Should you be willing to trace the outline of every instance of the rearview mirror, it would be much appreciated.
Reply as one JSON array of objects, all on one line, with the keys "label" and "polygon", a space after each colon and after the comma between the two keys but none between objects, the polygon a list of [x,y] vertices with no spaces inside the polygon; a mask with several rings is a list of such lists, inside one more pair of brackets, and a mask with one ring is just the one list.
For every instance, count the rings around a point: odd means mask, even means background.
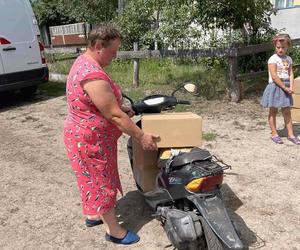
[{"label": "rearview mirror", "polygon": [[185,83],[187,84],[183,84],[185,85],[183,86],[186,91],[194,95],[198,95],[199,94],[199,90],[198,86],[192,83]]},{"label": "rearview mirror", "polygon": [[176,89],[172,92],[171,96],[175,96],[173,95],[179,90],[183,88],[189,93],[196,96],[197,95],[199,95],[199,87],[195,84],[190,82],[186,82],[182,84]]}]

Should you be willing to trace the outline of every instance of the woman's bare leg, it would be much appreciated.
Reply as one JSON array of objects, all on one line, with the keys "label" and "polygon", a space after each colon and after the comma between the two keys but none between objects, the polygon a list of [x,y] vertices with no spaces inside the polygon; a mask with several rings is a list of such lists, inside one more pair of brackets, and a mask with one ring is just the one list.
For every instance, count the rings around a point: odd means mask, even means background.
[{"label": "woman's bare leg", "polygon": [[101,215],[102,219],[105,224],[107,233],[112,236],[120,239],[124,238],[127,232],[127,230],[126,230],[120,226],[116,216],[115,210],[114,208],[109,211]]},{"label": "woman's bare leg", "polygon": [[87,215],[87,218],[90,220],[101,220],[101,216],[99,215]]}]

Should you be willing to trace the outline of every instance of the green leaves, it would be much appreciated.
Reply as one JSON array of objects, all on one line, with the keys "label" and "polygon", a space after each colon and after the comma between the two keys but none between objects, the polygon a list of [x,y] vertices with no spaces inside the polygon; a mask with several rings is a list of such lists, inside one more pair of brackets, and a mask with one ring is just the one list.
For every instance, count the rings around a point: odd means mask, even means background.
[{"label": "green leaves", "polygon": [[103,22],[108,22],[112,20],[117,14],[118,1],[116,0],[87,0],[83,1],[79,0],[73,0],[69,1],[70,2],[71,10],[70,15],[78,22],[87,22],[93,24],[97,24]]},{"label": "green leaves", "polygon": [[235,0],[167,0],[163,1],[157,0],[123,0],[126,4],[122,15],[118,15],[117,11],[118,5],[118,0],[34,0],[33,3],[34,10],[40,25],[44,24],[49,26],[79,22],[87,22],[91,24],[97,24],[103,22],[115,22],[120,28],[125,38],[123,41],[123,49],[132,49],[133,42],[139,42],[141,49],[148,49],[173,47],[179,49],[191,48],[205,45],[212,46],[218,46],[222,42],[219,38],[218,33],[221,29],[223,31],[222,40],[228,42],[237,41],[236,37],[244,42],[253,43],[257,43],[268,39],[272,30],[270,27],[270,15],[276,11],[269,0],[249,0],[245,1]]},{"label": "green leaves", "polygon": [[63,0],[37,0],[32,3],[32,5],[33,9],[39,24],[42,25],[46,25],[50,26],[54,25],[65,24],[74,21],[74,19],[70,18],[70,9],[66,6],[65,5]]},{"label": "green leaves", "polygon": [[270,15],[275,12],[272,3],[268,0],[249,0],[245,1],[235,0],[198,0],[198,6],[197,4],[198,12],[198,16],[197,20],[206,29],[217,28],[225,30],[229,28],[235,30],[244,30],[244,32],[248,33],[251,38],[255,37],[259,31],[270,31]]},{"label": "green leaves", "polygon": [[199,33],[196,28],[191,26],[194,21],[196,13],[196,8],[195,1],[191,0],[177,0],[169,1],[147,0],[129,0],[125,9],[123,15],[119,16],[116,20],[121,29],[123,34],[126,34],[126,41],[130,49],[132,43],[137,41],[144,45],[148,49],[154,49],[155,47],[154,43],[167,47],[171,46],[179,48],[188,46],[192,38],[198,39]]},{"label": "green leaves", "polygon": [[126,41],[128,44],[128,48],[131,48],[133,42],[138,41],[146,47],[153,49],[154,43],[162,44],[166,47],[186,48],[199,47],[199,44],[203,45],[204,41],[210,36],[211,43],[216,37],[218,30],[228,31],[228,30],[241,32],[243,41],[254,43],[259,41],[261,37],[260,34],[271,32],[270,23],[270,15],[276,11],[269,0],[249,0],[245,1],[235,0],[169,0],[165,1],[151,0],[128,0],[124,13],[115,20],[117,22],[126,36]]},{"label": "green leaves", "polygon": [[151,30],[152,19],[153,9],[153,1],[135,0],[129,0],[123,13],[123,14],[117,17],[116,22],[120,28],[124,37],[125,47],[130,48],[134,42],[140,42],[145,34]]},{"label": "green leaves", "polygon": [[67,24],[77,22],[86,22],[94,24],[111,21],[117,14],[118,0],[87,0],[83,1],[77,0],[35,0],[32,4],[35,14],[40,25],[49,25],[47,26],[56,25]]}]

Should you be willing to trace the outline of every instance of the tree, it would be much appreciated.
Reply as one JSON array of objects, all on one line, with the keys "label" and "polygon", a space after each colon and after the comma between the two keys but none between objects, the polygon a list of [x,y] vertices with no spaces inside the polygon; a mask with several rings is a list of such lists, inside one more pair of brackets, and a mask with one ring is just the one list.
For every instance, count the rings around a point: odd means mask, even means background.
[{"label": "tree", "polygon": [[132,48],[133,42],[141,42],[143,39],[145,34],[151,30],[151,17],[153,14],[153,1],[136,0],[132,0],[127,2],[122,14],[119,15],[115,20],[121,30],[124,37],[123,42],[123,46],[127,49]]},{"label": "tree", "polygon": [[214,30],[232,31],[231,36],[235,33],[241,33],[243,42],[247,41],[253,43],[261,41],[261,36],[268,35],[272,30],[270,26],[270,15],[276,12],[269,0],[249,0],[245,1],[233,0],[170,0],[163,1],[155,0],[126,0],[127,4],[123,13],[116,20],[126,37],[129,45],[136,41],[138,41],[148,48],[154,42],[162,44],[167,47],[171,46],[179,48],[194,47],[202,43],[203,45],[203,38],[210,34],[214,34]]},{"label": "tree", "polygon": [[117,15],[118,1],[119,0],[87,0],[83,1],[79,0],[71,0],[70,3],[70,16],[79,22],[87,22],[91,24],[96,24],[104,22],[109,22]]},{"label": "tree", "polygon": [[207,30],[214,28],[225,30],[229,28],[236,31],[241,30],[244,35],[244,41],[248,40],[247,39],[246,35],[249,35],[251,42],[258,42],[258,36],[263,33],[267,33],[271,31],[270,22],[270,15],[276,12],[270,0],[249,0],[245,1],[233,0],[197,0],[198,15],[197,22],[200,23]]},{"label": "tree", "polygon": [[189,38],[197,36],[197,30],[191,26],[195,17],[195,4],[193,0],[172,0],[167,1],[151,0],[129,0],[122,15],[118,16],[116,20],[123,33],[126,37],[126,42],[129,47],[135,42],[139,42],[145,46],[143,47],[153,47],[154,43],[163,44],[167,47],[169,46],[178,47],[186,46],[186,45],[191,39]]},{"label": "tree", "polygon": [[202,32],[198,28],[197,23],[196,25],[197,9],[194,0],[184,0],[170,1],[170,0],[165,2],[161,9],[161,19],[156,21],[159,23],[157,31],[156,30],[157,34],[164,43],[168,46],[174,47],[180,49],[195,47],[202,36]]},{"label": "tree", "polygon": [[117,13],[118,0],[87,0],[83,1],[75,0],[34,0],[32,4],[35,14],[40,25],[45,25],[50,26],[54,25],[67,24],[77,22],[87,22],[91,24],[94,24],[111,21],[116,15]]},{"label": "tree", "polygon": [[32,6],[36,17],[40,26],[47,25],[45,26],[50,26],[70,23],[76,20],[70,18],[70,12],[69,7],[65,6],[64,1],[60,0],[34,0],[36,1],[32,1]]}]

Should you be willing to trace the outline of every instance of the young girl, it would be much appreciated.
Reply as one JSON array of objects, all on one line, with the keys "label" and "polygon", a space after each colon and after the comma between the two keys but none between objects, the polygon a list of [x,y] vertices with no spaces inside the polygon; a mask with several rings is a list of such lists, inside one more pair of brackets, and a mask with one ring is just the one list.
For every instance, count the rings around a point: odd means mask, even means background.
[{"label": "young girl", "polygon": [[273,37],[273,42],[275,49],[275,53],[269,58],[268,63],[269,79],[269,83],[264,91],[263,96],[261,102],[262,106],[269,108],[269,114],[268,119],[271,130],[271,137],[272,141],[278,144],[282,144],[283,142],[281,138],[278,134],[276,128],[276,117],[278,109],[280,107],[284,118],[285,125],[287,129],[288,134],[287,139],[296,145],[300,145],[300,140],[294,135],[292,122],[290,108],[293,104],[292,98],[294,77],[293,75],[292,64],[292,58],[286,55],[288,49],[291,45],[291,40],[288,34],[281,34]]}]

